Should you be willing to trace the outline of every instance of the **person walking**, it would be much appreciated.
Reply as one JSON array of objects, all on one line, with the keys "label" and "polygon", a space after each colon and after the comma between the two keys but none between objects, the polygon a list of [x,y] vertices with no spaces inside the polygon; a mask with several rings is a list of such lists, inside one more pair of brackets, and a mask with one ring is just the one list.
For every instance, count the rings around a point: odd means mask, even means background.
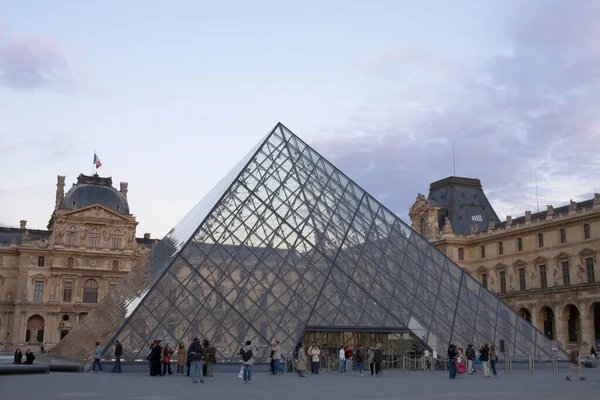
[{"label": "person walking", "polygon": [[203,360],[204,356],[202,347],[198,338],[194,338],[188,349],[187,357],[191,364],[191,375],[193,383],[197,383],[199,382],[204,383],[202,371],[203,371]]},{"label": "person walking", "polygon": [[180,343],[177,350],[177,374],[181,376],[183,376],[185,365],[186,363],[187,353],[184,342],[180,342]]},{"label": "person walking", "polygon": [[245,346],[241,348],[239,353],[242,357],[243,367],[243,384],[251,384],[252,374],[253,358],[254,358],[252,345],[250,341],[246,341]]},{"label": "person walking", "polygon": [[121,358],[123,353],[123,349],[121,343],[117,340],[115,343],[114,356],[115,354],[115,362],[114,366],[112,370],[113,373],[120,373],[122,372],[121,367]]},{"label": "person walking", "polygon": [[579,361],[579,351],[576,346],[573,346],[569,352],[569,362],[571,366],[565,379],[571,382],[571,377],[573,374],[577,374],[582,382],[586,378],[582,374],[581,365]]},{"label": "person walking", "polygon": [[102,352],[102,348],[100,344],[101,343],[97,341],[95,342],[94,355],[94,359],[91,371],[95,373],[96,371],[96,367],[98,367],[99,372],[102,373],[102,367],[100,361]]},{"label": "person walking", "polygon": [[369,365],[371,376],[374,376],[374,371],[375,373],[374,366],[374,347],[371,345],[367,355],[367,362]]},{"label": "person walking", "polygon": [[297,368],[298,376],[301,377],[305,377],[305,375],[304,374],[307,368],[307,355],[303,345],[301,344],[299,350],[298,348]]},{"label": "person walking", "polygon": [[483,375],[486,379],[490,377],[489,364],[489,352],[490,350],[487,343],[485,343],[480,353],[480,358],[482,366],[482,371]]}]

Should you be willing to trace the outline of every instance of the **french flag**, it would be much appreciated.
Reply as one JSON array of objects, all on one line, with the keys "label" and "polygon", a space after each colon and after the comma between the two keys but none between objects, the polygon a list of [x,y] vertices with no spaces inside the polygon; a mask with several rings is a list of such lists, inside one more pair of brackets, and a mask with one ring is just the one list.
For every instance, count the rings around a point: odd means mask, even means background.
[{"label": "french flag", "polygon": [[101,167],[102,165],[102,163],[98,156],[94,153],[94,164],[96,169]]}]

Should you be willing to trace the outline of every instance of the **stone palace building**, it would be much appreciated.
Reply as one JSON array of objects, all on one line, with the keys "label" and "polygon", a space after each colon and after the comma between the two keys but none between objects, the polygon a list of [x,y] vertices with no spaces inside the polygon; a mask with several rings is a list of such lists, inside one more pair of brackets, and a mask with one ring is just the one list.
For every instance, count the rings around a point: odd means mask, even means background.
[{"label": "stone palace building", "polygon": [[18,228],[0,227],[0,350],[11,350],[16,347],[30,347],[36,349],[42,345],[48,350],[55,346],[62,338],[94,308],[101,298],[109,292],[152,247],[155,242],[148,233],[142,238],[136,238],[136,227],[138,223],[130,211],[127,199],[128,183],[120,183],[120,191],[112,187],[112,179],[81,174],[74,185],[65,194],[65,176],[58,176],[55,207],[46,230],[29,229],[24,219]]},{"label": "stone palace building", "polygon": [[449,177],[431,184],[428,198],[419,193],[409,212],[413,228],[505,302],[544,333],[565,348],[570,344],[600,344],[600,270],[598,264],[598,253],[600,249],[600,193],[591,199],[558,207],[547,205],[545,211],[534,213],[525,210],[524,215],[515,218],[508,216],[501,222],[483,191],[481,183],[478,179]]}]

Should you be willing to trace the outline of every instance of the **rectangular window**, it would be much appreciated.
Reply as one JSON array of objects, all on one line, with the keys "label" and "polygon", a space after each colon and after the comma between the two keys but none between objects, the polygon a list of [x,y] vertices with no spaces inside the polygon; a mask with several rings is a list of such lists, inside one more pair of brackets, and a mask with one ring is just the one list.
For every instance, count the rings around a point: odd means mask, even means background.
[{"label": "rectangular window", "polygon": [[113,292],[116,289],[117,285],[116,283],[112,283],[110,284],[109,285],[109,292]]},{"label": "rectangular window", "polygon": [[36,280],[34,283],[34,301],[37,302],[42,302],[43,300],[43,295],[44,281],[40,281]]},{"label": "rectangular window", "polygon": [[464,248],[459,248],[458,251],[458,258],[460,261],[464,260]]},{"label": "rectangular window", "polygon": [[540,285],[542,289],[548,288],[547,287],[547,274],[546,265],[541,265],[539,266],[540,278]]},{"label": "rectangular window", "polygon": [[504,253],[503,242],[499,242],[498,245],[498,253],[499,255],[503,255]]},{"label": "rectangular window", "polygon": [[590,239],[591,235],[590,230],[590,225],[588,224],[584,224],[584,239]]},{"label": "rectangular window", "polygon": [[500,278],[500,292],[502,293],[506,293],[506,273],[505,271],[501,271],[499,274]]},{"label": "rectangular window", "polygon": [[523,251],[523,242],[522,238],[518,238],[517,241],[518,252],[519,251]]},{"label": "rectangular window", "polygon": [[566,286],[570,285],[570,273],[569,262],[567,261],[563,261],[561,264],[562,268],[563,280],[563,285]]},{"label": "rectangular window", "polygon": [[566,230],[564,229],[560,229],[560,242],[561,244],[565,244],[566,242]]},{"label": "rectangular window", "polygon": [[543,248],[544,246],[544,237],[542,233],[539,233],[538,236],[538,246],[539,248]]},{"label": "rectangular window", "polygon": [[481,258],[485,258],[486,256],[486,252],[485,245],[484,245],[480,247],[481,254]]},{"label": "rectangular window", "polygon": [[63,286],[63,302],[72,302],[73,284],[72,282],[65,282]]},{"label": "rectangular window", "polygon": [[487,290],[488,286],[488,275],[486,273],[482,273],[481,276],[482,280],[482,284]]},{"label": "rectangular window", "polygon": [[525,291],[526,289],[526,273],[525,268],[520,268],[518,272],[519,272],[519,286],[521,291]]},{"label": "rectangular window", "polygon": [[594,265],[594,261],[593,258],[586,258],[585,261],[586,265],[587,279],[588,283],[594,283],[595,281]]}]

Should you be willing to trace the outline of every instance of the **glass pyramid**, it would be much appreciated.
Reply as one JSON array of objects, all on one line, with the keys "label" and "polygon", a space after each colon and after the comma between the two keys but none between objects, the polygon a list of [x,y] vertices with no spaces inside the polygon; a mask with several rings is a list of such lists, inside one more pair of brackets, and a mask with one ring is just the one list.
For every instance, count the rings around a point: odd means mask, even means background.
[{"label": "glass pyramid", "polygon": [[110,355],[115,340],[122,342],[126,360],[144,360],[152,341],[157,338],[173,344],[197,337],[209,339],[215,345],[219,362],[239,362],[237,352],[241,343],[248,340],[259,346],[258,358],[268,361],[271,340],[278,339],[285,348],[291,348],[311,329],[371,329],[409,330],[428,347],[444,355],[450,342],[460,345],[504,342],[515,359],[525,359],[531,355],[539,359],[552,358],[552,342],[419,235],[280,123],[201,201],[155,246],[150,257],[132,270],[92,313],[55,347],[54,354],[89,360],[95,340],[102,341],[106,355]]}]

